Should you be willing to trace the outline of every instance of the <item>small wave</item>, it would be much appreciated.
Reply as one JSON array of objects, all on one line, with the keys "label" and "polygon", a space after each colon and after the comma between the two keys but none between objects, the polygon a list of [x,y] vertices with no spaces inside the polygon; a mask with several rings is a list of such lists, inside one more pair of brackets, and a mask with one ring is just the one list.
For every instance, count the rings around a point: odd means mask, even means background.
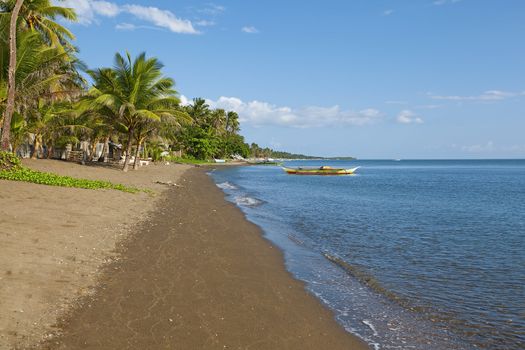
[{"label": "small wave", "polygon": [[261,205],[264,202],[258,199],[246,196],[236,196],[234,199],[236,204],[241,206],[250,207],[256,207]]},{"label": "small wave", "polygon": [[357,266],[351,265],[339,257],[324,253],[323,255],[331,262],[338,266],[362,283],[378,293],[381,294],[391,300],[397,302],[403,306],[407,306],[403,302],[399,296],[383,287],[375,278]]},{"label": "small wave", "polygon": [[367,320],[362,320],[362,323],[368,326],[373,332],[374,336],[378,336],[378,333],[376,329],[372,323],[371,321]]},{"label": "small wave", "polygon": [[225,189],[234,190],[239,188],[229,182],[222,182],[224,183],[217,184],[217,188],[218,187],[222,189]]},{"label": "small wave", "polygon": [[288,237],[290,240],[298,245],[303,246],[305,245],[303,241],[291,234],[289,234]]}]

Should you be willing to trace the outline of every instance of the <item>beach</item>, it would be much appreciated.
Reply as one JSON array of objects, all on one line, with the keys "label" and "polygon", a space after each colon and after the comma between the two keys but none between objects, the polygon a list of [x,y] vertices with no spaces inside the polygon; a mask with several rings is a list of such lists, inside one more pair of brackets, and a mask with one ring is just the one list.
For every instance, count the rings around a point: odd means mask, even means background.
[{"label": "beach", "polygon": [[[151,190],[151,193],[132,194],[106,190],[100,191],[53,187],[17,182],[0,181],[0,195],[3,201],[0,231],[0,264],[3,270],[0,277],[0,349],[24,348],[65,349],[153,349],[160,348],[183,349],[367,349],[365,345],[338,325],[329,311],[286,271],[281,251],[264,239],[259,228],[246,220],[238,208],[224,200],[224,195],[207,176],[204,169],[181,165],[159,166],[152,165],[126,174],[116,170],[55,161],[32,161],[25,164],[35,169],[91,179],[104,179]],[[165,186],[157,182],[176,182],[179,186]]]}]

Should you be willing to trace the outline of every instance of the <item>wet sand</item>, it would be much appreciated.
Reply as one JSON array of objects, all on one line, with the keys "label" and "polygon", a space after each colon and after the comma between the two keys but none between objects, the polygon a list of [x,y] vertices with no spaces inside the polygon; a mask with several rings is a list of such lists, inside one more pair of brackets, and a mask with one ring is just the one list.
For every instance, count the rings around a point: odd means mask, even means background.
[{"label": "wet sand", "polygon": [[225,200],[222,192],[215,186],[202,169],[191,169],[184,173],[184,187],[171,188],[163,194],[157,203],[156,214],[143,222],[131,237],[119,247],[121,259],[106,266],[101,275],[96,291],[92,296],[84,297],[80,305],[58,323],[58,335],[39,347],[45,349],[367,349],[360,341],[346,332],[337,324],[332,315],[285,270],[282,253],[263,238],[258,227],[246,221],[240,210]]}]

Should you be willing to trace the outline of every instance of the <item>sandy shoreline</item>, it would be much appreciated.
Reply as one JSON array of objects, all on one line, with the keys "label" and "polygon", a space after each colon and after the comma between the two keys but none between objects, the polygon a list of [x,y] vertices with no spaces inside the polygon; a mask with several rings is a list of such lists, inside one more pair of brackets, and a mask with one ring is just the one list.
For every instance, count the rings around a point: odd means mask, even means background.
[{"label": "sandy shoreline", "polygon": [[47,186],[20,182],[0,181],[0,199],[2,203],[0,210],[0,349],[25,348],[37,342],[50,331],[57,318],[73,305],[79,297],[91,293],[101,266],[115,256],[114,248],[117,242],[127,237],[134,225],[146,218],[166,186],[153,183],[157,181],[178,181],[180,175],[190,166],[150,166],[126,174],[115,169],[85,166],[66,162],[42,160],[35,161],[25,160],[25,164],[35,169],[71,176],[93,179],[101,179],[152,190],[154,195],[143,193],[133,194],[110,190],[90,190]]},{"label": "sandy shoreline", "polygon": [[[150,188],[160,194],[152,199],[145,194],[133,195],[111,191],[94,191],[54,188],[28,184],[0,182],[0,197],[7,205],[2,211],[0,241],[0,262],[2,267],[9,266],[11,273],[0,279],[0,348],[27,348],[35,345],[45,332],[49,333],[54,320],[59,319],[54,331],[57,335],[38,347],[48,349],[154,349],[159,348],[182,349],[363,349],[368,348],[340,327],[331,314],[285,270],[282,253],[263,238],[258,227],[248,222],[239,209],[225,200],[223,194],[201,169],[178,166],[145,168],[125,175],[108,169],[95,169],[89,174],[85,172],[86,167],[69,165],[60,171],[69,175],[95,178],[114,176],[111,180],[131,185]],[[153,184],[153,180],[182,182],[183,187],[169,187]],[[53,200],[67,204],[68,215],[52,216],[59,210]],[[8,265],[18,248],[25,252],[16,266]],[[107,264],[98,272],[102,263],[115,254],[116,244],[121,258]],[[76,202],[93,203],[92,212],[83,214],[84,205]],[[98,235],[85,244],[85,235],[96,231]],[[132,221],[115,232],[124,217]],[[47,236],[54,234],[58,236],[49,243]],[[32,167],[41,167],[46,162],[39,162]],[[47,273],[39,275],[42,265]],[[44,239],[46,250],[40,251]]]}]

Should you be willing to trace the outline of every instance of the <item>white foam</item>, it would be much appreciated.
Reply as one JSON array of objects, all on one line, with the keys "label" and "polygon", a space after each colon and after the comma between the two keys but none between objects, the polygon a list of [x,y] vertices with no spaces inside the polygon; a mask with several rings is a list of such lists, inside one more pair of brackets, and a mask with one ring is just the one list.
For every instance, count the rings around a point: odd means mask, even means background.
[{"label": "white foam", "polygon": [[217,184],[217,188],[218,187],[222,189],[225,189],[234,190],[239,188],[229,182],[222,182],[224,183]]},{"label": "white foam", "polygon": [[234,199],[236,204],[241,206],[250,207],[255,207],[260,205],[263,203],[262,201],[251,197],[245,196],[236,196]]},{"label": "white foam", "polygon": [[376,329],[372,323],[370,322],[372,321],[367,320],[363,320],[362,323],[368,326],[373,332],[374,336],[378,336],[378,333]]}]

